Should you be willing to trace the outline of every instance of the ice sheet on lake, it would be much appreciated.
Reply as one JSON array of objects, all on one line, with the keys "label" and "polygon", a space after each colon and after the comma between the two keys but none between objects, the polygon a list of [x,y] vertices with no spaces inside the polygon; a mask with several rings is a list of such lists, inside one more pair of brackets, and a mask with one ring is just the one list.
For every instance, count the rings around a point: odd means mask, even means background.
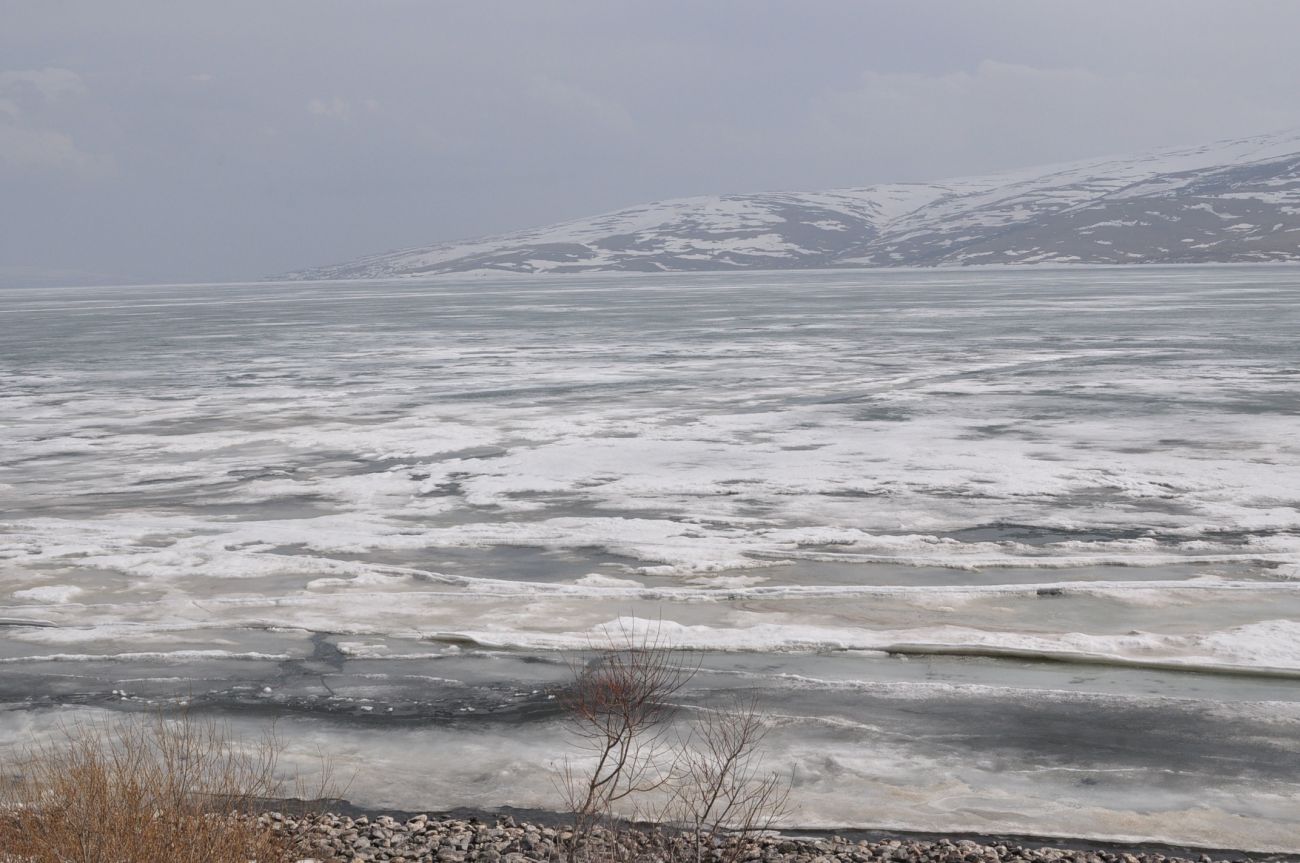
[{"label": "ice sheet on lake", "polygon": [[[536,282],[189,286],[0,292],[0,674],[39,676],[51,662],[159,679],[204,665],[215,677],[279,673],[283,664],[373,662],[376,692],[396,680],[403,663],[473,655],[483,671],[502,657],[581,647],[612,620],[654,620],[688,646],[769,658],[772,669],[888,650],[915,655],[967,652],[967,669],[1008,668],[1027,675],[1031,658],[1185,674],[1208,704],[1237,685],[1205,671],[1295,671],[1300,609],[1300,345],[1293,335],[1300,308],[1295,269],[1206,269],[575,278]],[[1029,772],[1000,788],[999,829],[1030,829],[1033,806],[1058,780]],[[899,824],[937,824],[939,812],[902,806]],[[919,683],[936,660],[918,658],[902,676]],[[892,782],[855,761],[864,789]],[[1120,801],[1088,800],[1119,820]]]}]

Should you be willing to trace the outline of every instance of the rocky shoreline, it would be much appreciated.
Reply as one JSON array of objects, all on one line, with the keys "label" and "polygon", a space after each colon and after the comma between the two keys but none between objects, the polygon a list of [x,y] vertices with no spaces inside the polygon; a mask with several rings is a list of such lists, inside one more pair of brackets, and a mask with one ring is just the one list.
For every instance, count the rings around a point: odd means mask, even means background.
[{"label": "rocky shoreline", "polygon": [[[570,833],[562,827],[532,822],[517,822],[510,816],[495,818],[442,818],[421,814],[402,821],[387,815],[354,817],[337,814],[310,814],[299,816],[269,811],[258,818],[291,838],[304,863],[546,863],[563,860]],[[1287,854],[1205,853],[1187,852],[1190,856],[1159,852],[1143,847],[1071,848],[998,841],[986,844],[969,839],[939,838],[900,838],[854,839],[839,835],[810,838],[775,834],[741,838],[741,847],[719,847],[707,861],[733,860],[737,863],[999,863],[1003,861],[1028,861],[1032,863],[1215,863],[1219,861],[1293,861],[1300,858]],[[603,861],[666,861],[691,859],[684,837],[636,829],[598,832],[593,838],[593,853],[585,858]]]}]

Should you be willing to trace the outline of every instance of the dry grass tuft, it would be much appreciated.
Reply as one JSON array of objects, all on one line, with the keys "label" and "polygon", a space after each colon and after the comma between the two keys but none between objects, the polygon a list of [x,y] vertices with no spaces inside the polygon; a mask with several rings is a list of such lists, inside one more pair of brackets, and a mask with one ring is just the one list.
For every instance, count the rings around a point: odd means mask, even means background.
[{"label": "dry grass tuft", "polygon": [[249,748],[238,745],[223,726],[190,718],[168,721],[160,717],[136,718],[113,724],[92,723],[66,728],[59,741],[32,749],[16,763],[5,765],[4,787],[0,789],[0,861],[30,863],[272,863],[295,859],[286,840],[250,816],[260,799],[277,797],[281,787],[275,776],[278,747],[270,737]]}]

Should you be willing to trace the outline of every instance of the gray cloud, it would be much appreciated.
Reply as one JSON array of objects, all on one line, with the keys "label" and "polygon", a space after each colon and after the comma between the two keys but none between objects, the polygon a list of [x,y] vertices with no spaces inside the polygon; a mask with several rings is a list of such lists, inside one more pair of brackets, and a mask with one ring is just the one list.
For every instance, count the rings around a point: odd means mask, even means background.
[{"label": "gray cloud", "polygon": [[80,149],[69,134],[46,125],[46,115],[53,113],[50,109],[58,102],[83,96],[87,90],[79,75],[68,69],[48,68],[0,71],[0,178],[55,172],[70,172],[89,178],[101,175],[111,168],[111,161],[103,156],[87,153]]},{"label": "gray cloud", "polygon": [[7,272],[88,271],[141,280],[246,278],[396,247],[522,227],[664,197],[722,192],[817,188],[958,175],[1300,126],[1300,59],[1290,43],[1300,28],[1300,4],[1277,0],[948,0],[822,0],[818,2],[553,0],[545,3],[306,0],[177,4],[154,0],[45,4],[0,0],[0,259]]},{"label": "gray cloud", "polygon": [[37,95],[42,101],[54,101],[63,97],[81,95],[85,93],[85,87],[79,75],[71,70],[59,68],[45,68],[28,70],[12,70],[0,72],[0,93],[15,95],[28,91]]}]

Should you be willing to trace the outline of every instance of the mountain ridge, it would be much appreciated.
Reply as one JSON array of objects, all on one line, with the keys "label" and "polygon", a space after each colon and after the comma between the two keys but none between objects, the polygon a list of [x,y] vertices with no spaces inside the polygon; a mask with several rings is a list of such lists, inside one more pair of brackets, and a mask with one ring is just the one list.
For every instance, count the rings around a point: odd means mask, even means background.
[{"label": "mountain ridge", "polygon": [[895,183],[817,191],[698,196],[654,202],[522,231],[392,251],[281,276],[290,279],[365,279],[452,273],[535,273],[703,271],[1056,263],[1176,263],[1300,261],[1300,128],[1200,146],[1161,150],[1125,157],[1106,157],[927,183]]}]

